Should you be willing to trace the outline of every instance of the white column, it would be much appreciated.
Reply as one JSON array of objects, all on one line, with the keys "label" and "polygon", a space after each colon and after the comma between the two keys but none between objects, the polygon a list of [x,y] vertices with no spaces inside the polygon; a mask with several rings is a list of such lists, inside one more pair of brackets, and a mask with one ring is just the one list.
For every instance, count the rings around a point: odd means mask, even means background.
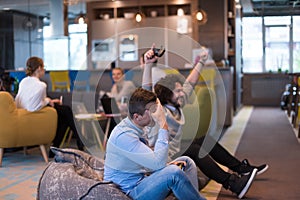
[{"label": "white column", "polygon": [[54,37],[60,37],[67,36],[67,30],[65,30],[65,23],[68,23],[67,16],[67,6],[64,10],[64,1],[62,0],[51,0],[49,1],[50,5],[50,24],[51,36]]}]

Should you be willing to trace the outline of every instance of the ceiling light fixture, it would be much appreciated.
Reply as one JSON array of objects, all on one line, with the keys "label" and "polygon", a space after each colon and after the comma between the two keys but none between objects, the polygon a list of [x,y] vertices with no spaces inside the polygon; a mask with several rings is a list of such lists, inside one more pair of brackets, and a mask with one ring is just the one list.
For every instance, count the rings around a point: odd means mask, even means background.
[{"label": "ceiling light fixture", "polygon": [[194,17],[193,17],[196,22],[200,25],[202,25],[206,23],[208,19],[207,16],[206,12],[203,10],[201,9],[199,10],[194,13]]},{"label": "ceiling light fixture", "polygon": [[177,16],[184,16],[184,10],[182,8],[178,8],[177,11]]},{"label": "ceiling light fixture", "polygon": [[87,20],[86,16],[82,13],[80,13],[75,19],[75,23],[80,24],[86,24],[87,22]]},{"label": "ceiling light fixture", "polygon": [[80,2],[81,10],[79,14],[75,19],[75,23],[80,24],[87,24],[87,18],[85,14],[83,12],[83,2]]},{"label": "ceiling light fixture", "polygon": [[138,11],[135,16],[135,19],[137,23],[140,23],[143,19],[145,16],[142,11],[139,0],[138,3]]},{"label": "ceiling light fixture", "polygon": [[196,14],[196,19],[199,21],[203,20],[203,16],[202,12],[198,11]]},{"label": "ceiling light fixture", "polygon": [[138,12],[135,17],[136,22],[140,23],[141,22],[143,17],[142,18],[142,14]]}]

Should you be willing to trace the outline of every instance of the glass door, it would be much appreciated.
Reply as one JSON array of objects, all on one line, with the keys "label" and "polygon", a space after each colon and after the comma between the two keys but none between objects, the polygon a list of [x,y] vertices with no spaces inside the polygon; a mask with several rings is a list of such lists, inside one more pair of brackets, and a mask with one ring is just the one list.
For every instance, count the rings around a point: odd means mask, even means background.
[{"label": "glass door", "polygon": [[290,68],[290,47],[289,49],[291,39],[290,28],[290,26],[286,25],[268,25],[270,26],[265,26],[265,46],[264,44],[265,50],[264,48],[265,54],[265,71],[268,72],[284,72],[291,71]]}]

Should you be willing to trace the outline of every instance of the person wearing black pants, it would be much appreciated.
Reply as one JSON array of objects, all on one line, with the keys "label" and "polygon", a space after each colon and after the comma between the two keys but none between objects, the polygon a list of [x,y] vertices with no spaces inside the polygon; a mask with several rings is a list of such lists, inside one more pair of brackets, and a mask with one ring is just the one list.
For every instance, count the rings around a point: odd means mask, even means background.
[{"label": "person wearing black pants", "polygon": [[[55,108],[58,114],[57,129],[56,135],[53,141],[53,146],[58,148],[60,144],[68,127],[72,130],[77,140],[78,149],[83,150],[83,145],[79,137],[74,123],[73,114],[71,108],[65,105],[61,105],[62,103],[60,99],[52,99],[46,96],[47,85],[39,79],[45,75],[44,63],[42,59],[38,57],[30,57],[26,63],[26,77],[21,81],[19,85],[19,89],[15,99],[16,105],[18,108],[22,108],[27,110],[31,112],[34,112],[39,110],[46,106],[50,106]],[[49,153],[49,157],[53,157],[54,155],[51,150]]]},{"label": "person wearing black pants", "polygon": [[[251,172],[253,168],[257,168],[257,175],[262,173],[269,167],[265,164],[258,166],[251,166],[247,160],[240,161],[231,154],[222,146],[217,142],[210,138],[210,136],[203,136],[199,138],[194,140],[190,146],[183,154],[192,158],[201,171],[208,177],[223,185],[228,190],[230,180],[236,177],[230,173],[223,170],[217,163],[227,167],[231,170],[239,175],[246,175]],[[204,139],[210,139],[210,144],[214,143],[213,149],[209,150],[203,149],[203,152],[210,152],[205,155],[199,155],[200,149],[203,145]]]},{"label": "person wearing black pants", "polygon": [[[235,158],[216,141],[209,144],[214,144],[213,148],[205,150],[208,154],[203,157],[199,157],[199,152],[205,138],[203,137],[193,141],[193,143],[183,155],[191,157],[202,172],[208,177],[222,184],[224,188],[228,189],[237,195],[238,198],[243,198],[250,187],[257,173],[258,172],[262,173],[269,167],[265,164],[258,167],[250,165],[246,159],[242,161],[242,162]],[[164,108],[167,123],[168,123],[170,139],[169,146],[169,160],[174,159],[180,152],[182,135],[183,135],[182,127],[185,122],[184,114],[182,109],[187,101],[199,79],[202,67],[204,66],[208,58],[208,53],[204,48],[200,53],[194,65],[194,68],[186,78],[179,74],[169,74],[159,80],[154,86],[154,91]],[[152,77],[151,68],[153,67],[153,63],[157,60],[153,50],[154,46],[144,54],[144,65],[142,87],[152,91]],[[157,134],[155,134],[156,127],[151,127],[147,134],[149,146],[153,146],[157,139]],[[226,172],[219,167],[217,163],[223,164],[239,174],[241,175],[239,176],[233,173],[231,174]]]},{"label": "person wearing black pants", "polygon": [[[56,135],[53,141],[52,146],[57,147],[59,147],[61,143],[66,131],[69,126],[72,131],[75,138],[76,138],[77,146],[79,150],[83,150],[84,148],[84,146],[79,136],[74,122],[73,113],[70,107],[66,105],[54,104],[54,108],[56,109],[58,117],[57,126],[57,130]],[[54,155],[52,151],[50,149],[49,153],[49,157],[51,158],[55,156]]]}]

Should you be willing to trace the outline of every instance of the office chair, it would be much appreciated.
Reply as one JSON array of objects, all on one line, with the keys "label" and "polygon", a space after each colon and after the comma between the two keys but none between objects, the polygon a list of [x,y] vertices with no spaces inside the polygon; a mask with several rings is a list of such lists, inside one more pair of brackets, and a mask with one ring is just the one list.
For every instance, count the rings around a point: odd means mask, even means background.
[{"label": "office chair", "polygon": [[52,87],[52,91],[60,90],[62,91],[66,91],[70,92],[70,80],[69,76],[68,71],[50,71],[49,73],[51,81]]}]

